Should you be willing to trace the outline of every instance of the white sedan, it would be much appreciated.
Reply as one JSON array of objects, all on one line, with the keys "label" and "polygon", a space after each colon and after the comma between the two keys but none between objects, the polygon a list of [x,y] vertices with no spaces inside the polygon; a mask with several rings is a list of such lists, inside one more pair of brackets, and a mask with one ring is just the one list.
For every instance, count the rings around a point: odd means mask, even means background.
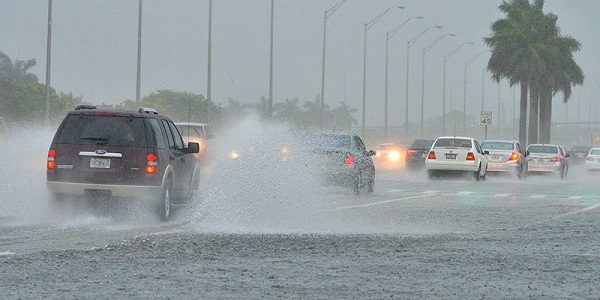
[{"label": "white sedan", "polygon": [[475,139],[467,137],[438,137],[433,144],[426,159],[426,168],[431,179],[437,173],[447,171],[454,171],[465,172],[473,174],[475,179],[485,178],[487,171],[488,162],[485,156],[486,153],[482,149],[480,145]]},{"label": "white sedan", "polygon": [[587,155],[587,156],[585,160],[585,166],[586,170],[593,171],[600,171],[600,148],[592,148]]}]

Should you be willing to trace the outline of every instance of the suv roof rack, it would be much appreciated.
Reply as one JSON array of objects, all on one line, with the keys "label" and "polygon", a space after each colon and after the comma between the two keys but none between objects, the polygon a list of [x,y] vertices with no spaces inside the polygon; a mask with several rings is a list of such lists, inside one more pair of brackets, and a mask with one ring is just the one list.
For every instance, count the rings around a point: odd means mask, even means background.
[{"label": "suv roof rack", "polygon": [[138,110],[139,113],[143,113],[154,114],[158,115],[158,113],[156,109],[145,107],[140,107]]},{"label": "suv roof rack", "polygon": [[77,110],[81,110],[92,109],[96,109],[97,107],[93,105],[87,105],[83,104],[85,105],[79,105],[74,109]]}]

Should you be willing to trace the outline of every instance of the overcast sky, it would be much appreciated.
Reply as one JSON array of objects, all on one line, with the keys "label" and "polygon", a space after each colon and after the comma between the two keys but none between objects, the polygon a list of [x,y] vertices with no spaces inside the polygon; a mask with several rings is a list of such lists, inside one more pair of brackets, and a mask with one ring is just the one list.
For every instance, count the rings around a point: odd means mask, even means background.
[{"label": "overcast sky", "polygon": [[[425,118],[441,115],[443,92],[443,57],[463,43],[473,41],[474,45],[466,44],[447,60],[447,107],[462,111],[464,92],[464,64],[479,53],[486,51],[467,68],[467,93],[468,113],[479,115],[483,92],[485,109],[497,114],[499,87],[483,72],[490,54],[481,39],[490,34],[490,23],[503,17],[497,8],[501,0],[349,0],[327,20],[327,40],[325,102],[334,108],[343,100],[360,111],[355,117],[361,122],[363,83],[363,51],[364,25],[392,5],[403,5],[406,9],[393,9],[369,29],[367,36],[366,126],[383,125],[385,78],[385,35],[411,17],[424,16],[421,20],[412,18],[389,42],[389,82],[388,93],[390,126],[403,124],[406,83],[407,42],[430,26],[437,25],[444,28],[428,30],[410,49],[409,78],[409,120],[418,121],[422,94],[425,100]],[[126,99],[135,99],[137,42],[138,0],[54,0],[53,5],[52,44],[52,86],[59,91],[83,96],[84,102],[117,104]],[[143,0],[142,64],[141,95],[145,96],[161,88],[206,95],[207,83],[208,0]],[[268,97],[269,75],[270,0],[213,0],[212,95],[214,102],[224,103],[231,98],[247,103],[255,103],[262,97]],[[296,97],[303,101],[312,101],[320,93],[324,11],[340,0],[275,0],[274,35],[274,102]],[[578,104],[582,122],[590,116],[590,101],[600,90],[600,56],[597,51],[600,41],[600,6],[597,0],[546,0],[545,11],[559,15],[558,23],[563,34],[573,36],[581,42],[583,48],[575,56],[586,76],[586,82],[581,89],[576,89],[567,116],[560,97],[555,98],[553,121],[576,121],[578,114]],[[41,83],[45,81],[47,18],[48,0],[0,0],[0,49],[13,59],[37,59],[37,65],[32,69]],[[503,81],[500,86],[501,113],[505,119],[512,117],[513,90]],[[449,32],[457,36],[445,36],[425,54],[424,88],[422,93],[423,49]]]}]

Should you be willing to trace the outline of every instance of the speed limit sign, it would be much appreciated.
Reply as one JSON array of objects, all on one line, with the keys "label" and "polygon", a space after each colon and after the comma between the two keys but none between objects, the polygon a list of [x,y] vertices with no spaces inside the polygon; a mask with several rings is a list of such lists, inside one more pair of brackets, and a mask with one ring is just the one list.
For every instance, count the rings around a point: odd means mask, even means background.
[{"label": "speed limit sign", "polygon": [[491,126],[492,124],[492,112],[490,111],[482,111],[481,114],[481,126]]}]

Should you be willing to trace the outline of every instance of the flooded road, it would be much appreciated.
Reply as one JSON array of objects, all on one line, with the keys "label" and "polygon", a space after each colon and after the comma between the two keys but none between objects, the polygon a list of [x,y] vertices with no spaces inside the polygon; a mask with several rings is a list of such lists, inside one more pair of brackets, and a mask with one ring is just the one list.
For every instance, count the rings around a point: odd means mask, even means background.
[{"label": "flooded road", "polygon": [[[272,186],[258,180],[256,185],[246,183],[235,186],[246,174],[242,171],[230,175],[228,184],[220,186],[213,180],[226,181],[214,170],[205,172],[202,192],[192,205],[177,207],[175,221],[163,224],[147,216],[141,204],[122,204],[117,211],[100,213],[83,205],[58,211],[46,205],[44,168],[37,166],[28,171],[23,167],[3,170],[0,201],[0,291],[2,298],[292,298],[544,298],[599,298],[600,232],[600,189],[596,184],[600,174],[588,173],[574,165],[566,181],[554,176],[531,176],[526,180],[490,174],[480,183],[464,178],[442,178],[429,181],[425,173],[391,170],[377,172],[375,193],[355,195],[347,188],[313,186],[303,187],[300,177],[271,180]],[[22,166],[16,157],[10,164]]]}]

